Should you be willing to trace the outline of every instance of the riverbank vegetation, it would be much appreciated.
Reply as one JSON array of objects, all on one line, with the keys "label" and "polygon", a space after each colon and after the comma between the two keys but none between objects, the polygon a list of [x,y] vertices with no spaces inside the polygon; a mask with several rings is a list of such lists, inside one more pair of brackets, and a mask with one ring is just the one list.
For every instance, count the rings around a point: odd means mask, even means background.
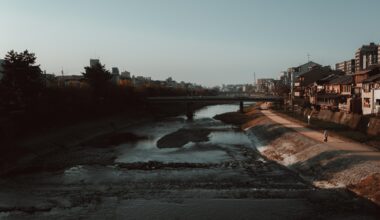
[{"label": "riverbank vegetation", "polygon": [[121,114],[133,117],[143,117],[149,114],[178,114],[185,111],[180,104],[160,106],[161,105],[150,106],[146,101],[146,97],[155,96],[184,96],[190,94],[208,95],[212,94],[210,90],[197,88],[196,90],[153,85],[142,85],[136,86],[129,84],[122,86],[115,84],[110,81],[111,77],[111,73],[100,63],[96,65],[84,67],[83,77],[85,86],[48,86],[48,82],[47,75],[42,72],[39,65],[36,64],[37,57],[34,54],[27,51],[21,52],[9,51],[5,57],[3,65],[3,76],[0,81],[0,142],[29,135],[39,131],[47,130],[53,127],[68,125],[82,121],[87,121],[104,117]]}]

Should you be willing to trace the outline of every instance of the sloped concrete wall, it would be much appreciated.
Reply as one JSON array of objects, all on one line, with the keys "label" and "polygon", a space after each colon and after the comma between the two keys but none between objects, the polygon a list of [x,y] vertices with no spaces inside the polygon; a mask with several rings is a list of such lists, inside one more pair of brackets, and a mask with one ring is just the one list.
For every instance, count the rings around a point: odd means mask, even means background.
[{"label": "sloped concrete wall", "polygon": [[380,135],[380,118],[371,118],[369,124],[367,132],[370,135]]},{"label": "sloped concrete wall", "polygon": [[360,122],[362,116],[357,114],[349,114],[351,115],[351,119],[349,120],[347,125],[351,128],[353,129],[357,129]]},{"label": "sloped concrete wall", "polygon": [[321,120],[332,122],[339,124],[345,125],[351,127],[349,128],[355,129],[357,128],[361,119],[361,115],[355,114],[350,114],[342,112],[333,112],[329,110],[320,110],[316,117]]},{"label": "sloped concrete wall", "polygon": [[332,121],[335,123],[340,124],[342,124],[341,118],[342,119],[344,112],[334,112],[332,117]]}]

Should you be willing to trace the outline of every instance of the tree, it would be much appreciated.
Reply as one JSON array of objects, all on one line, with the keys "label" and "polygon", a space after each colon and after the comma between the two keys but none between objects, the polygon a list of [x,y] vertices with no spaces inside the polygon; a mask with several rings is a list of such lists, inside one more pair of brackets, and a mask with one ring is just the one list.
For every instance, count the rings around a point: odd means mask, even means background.
[{"label": "tree", "polygon": [[7,102],[9,104],[13,103],[19,105],[30,104],[35,97],[42,91],[43,87],[43,81],[42,72],[39,65],[34,65],[36,61],[36,57],[34,53],[29,53],[28,50],[19,53],[12,50],[6,54],[5,59],[3,65],[3,77],[1,81],[3,88],[6,92],[3,97]]},{"label": "tree", "polygon": [[98,63],[93,66],[89,66],[85,67],[85,72],[83,73],[82,74],[87,81],[94,90],[94,91],[96,98],[99,98],[104,95],[107,85],[112,77],[111,73],[107,70],[106,70],[104,65],[102,65]]}]

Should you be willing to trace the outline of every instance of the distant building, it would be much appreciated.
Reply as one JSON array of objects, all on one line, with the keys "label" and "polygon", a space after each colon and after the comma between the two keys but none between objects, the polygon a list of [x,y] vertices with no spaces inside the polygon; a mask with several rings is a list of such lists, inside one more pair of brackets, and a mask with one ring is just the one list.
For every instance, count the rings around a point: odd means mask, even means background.
[{"label": "distant building", "polygon": [[132,85],[131,75],[130,72],[126,71],[122,71],[124,72],[121,72],[119,79],[119,85],[122,86],[128,86]]},{"label": "distant building", "polygon": [[285,85],[290,86],[291,81],[291,77],[288,71],[284,71],[280,73],[280,75],[279,79],[281,82],[282,83]]},{"label": "distant building", "polygon": [[147,85],[151,83],[152,79],[151,81],[151,77],[137,76],[132,76],[132,79],[131,80],[133,85],[138,87],[139,86]]},{"label": "distant building", "polygon": [[131,76],[130,72],[126,71],[122,71],[124,72],[121,72],[121,78],[124,79],[130,79],[131,77]]},{"label": "distant building", "polygon": [[113,67],[112,70],[112,74],[119,75],[120,73],[119,74],[119,69],[117,67]]},{"label": "distant building", "polygon": [[94,67],[99,64],[100,64],[100,60],[98,59],[90,59],[90,67]]},{"label": "distant building", "polygon": [[264,93],[271,93],[273,90],[275,84],[275,80],[271,78],[264,78],[260,79],[257,79],[256,86],[257,92]]},{"label": "distant building", "polygon": [[220,89],[221,92],[227,94],[227,95],[229,94],[231,95],[240,94],[240,95],[244,93],[248,92],[249,88],[253,86],[252,85],[246,84],[223,84],[221,88]]},{"label": "distant building", "polygon": [[58,76],[56,77],[57,81],[57,85],[60,87],[70,87],[81,88],[88,87],[88,84],[85,80],[83,76],[79,75],[66,75],[64,76]]},{"label": "distant building", "polygon": [[355,59],[351,59],[351,60],[344,61],[336,64],[336,70],[339,70],[344,72],[348,74],[353,74],[355,71]]},{"label": "distant building", "polygon": [[111,82],[117,85],[119,84],[120,78],[119,69],[117,67],[113,67],[111,71],[112,79],[111,77]]},{"label": "distant building", "polygon": [[368,45],[364,45],[356,51],[355,56],[355,72],[365,70],[372,65],[377,64],[379,61],[379,55],[378,57],[379,51],[379,45],[374,44],[376,43],[371,43]]}]

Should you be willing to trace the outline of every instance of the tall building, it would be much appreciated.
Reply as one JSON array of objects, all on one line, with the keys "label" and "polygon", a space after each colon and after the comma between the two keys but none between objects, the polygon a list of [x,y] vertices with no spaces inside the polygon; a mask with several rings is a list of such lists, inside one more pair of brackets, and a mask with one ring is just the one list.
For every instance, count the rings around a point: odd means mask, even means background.
[{"label": "tall building", "polygon": [[99,64],[100,64],[100,60],[98,59],[90,59],[90,67],[94,67]]},{"label": "tall building", "polygon": [[113,67],[112,70],[112,74],[115,75],[119,75],[119,69],[117,67]]},{"label": "tall building", "polygon": [[353,74],[355,71],[355,59],[351,59],[351,60],[344,61],[336,64],[336,70],[339,70],[344,72],[348,74]]},{"label": "tall building", "polygon": [[368,45],[364,45],[356,51],[355,56],[355,72],[362,71],[360,70],[365,70],[370,66],[378,63],[379,46],[372,42]]}]

